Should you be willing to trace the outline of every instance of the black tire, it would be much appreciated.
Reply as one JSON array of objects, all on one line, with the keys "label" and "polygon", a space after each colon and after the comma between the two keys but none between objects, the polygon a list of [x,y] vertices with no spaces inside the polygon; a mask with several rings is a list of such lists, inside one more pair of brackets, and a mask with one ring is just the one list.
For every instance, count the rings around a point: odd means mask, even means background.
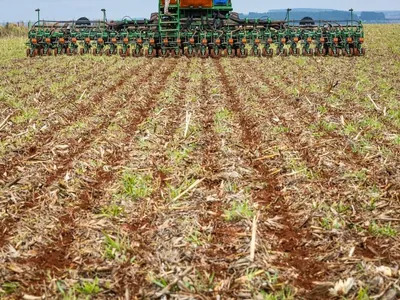
[{"label": "black tire", "polygon": [[273,55],[273,51],[270,47],[268,50],[265,48],[263,48],[262,52],[262,56],[265,57],[272,57]]},{"label": "black tire", "polygon": [[158,56],[161,57],[166,58],[170,56],[170,52],[169,50],[165,50],[164,54],[162,50],[163,49],[158,49]]},{"label": "black tire", "polygon": [[214,58],[220,58],[221,56],[221,49],[218,49],[218,52],[216,53],[214,48],[212,48],[210,54],[211,57]]},{"label": "black tire", "polygon": [[149,53],[149,49],[146,49],[145,52],[145,56],[148,57],[152,58],[156,56],[157,52],[156,54],[156,49],[153,49],[151,53]]},{"label": "black tire", "polygon": [[236,50],[236,56],[240,58],[246,58],[248,55],[248,49],[244,49],[244,53],[243,54],[240,48],[239,48],[237,49]]},{"label": "black tire", "polygon": [[205,50],[204,54],[201,53],[201,50],[199,50],[198,55],[199,57],[204,59],[209,57],[209,50],[208,48],[206,49]]},{"label": "black tire", "polygon": [[193,49],[191,53],[189,53],[188,49],[185,49],[184,51],[184,55],[189,58],[194,57],[195,57],[196,54],[194,50]]},{"label": "black tire", "polygon": [[232,49],[230,54],[228,53],[228,49],[225,49],[224,52],[225,52],[224,55],[225,57],[229,57],[232,58],[236,57],[236,53],[235,49]]}]

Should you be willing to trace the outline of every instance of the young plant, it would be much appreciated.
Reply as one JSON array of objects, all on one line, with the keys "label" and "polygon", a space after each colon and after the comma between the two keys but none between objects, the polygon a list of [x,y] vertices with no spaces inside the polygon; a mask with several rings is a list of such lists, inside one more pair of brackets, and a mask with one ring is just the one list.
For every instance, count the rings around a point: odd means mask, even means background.
[{"label": "young plant", "polygon": [[365,287],[366,288],[360,287],[359,291],[357,295],[357,300],[369,300],[370,298],[368,294],[368,289],[369,288]]},{"label": "young plant", "polygon": [[357,133],[357,129],[356,125],[355,125],[352,123],[347,123],[344,128],[344,130],[343,130],[345,135],[350,136],[352,134],[353,134]]},{"label": "young plant", "polygon": [[105,233],[103,233],[105,237],[104,244],[105,242],[105,251],[104,255],[106,258],[124,262],[127,261],[127,251],[129,248],[129,240],[126,238],[119,235],[116,236],[118,237],[112,237]]},{"label": "young plant", "polygon": [[58,291],[61,293],[62,297],[63,300],[76,300],[77,298],[76,294],[77,294],[76,290],[76,286],[72,286],[74,287],[68,289],[63,281],[57,281],[56,284]]},{"label": "young plant", "polygon": [[224,133],[228,133],[230,130],[229,126],[228,125],[229,122],[232,117],[232,112],[229,110],[225,108],[223,108],[217,112],[216,113],[214,117],[214,119],[215,131],[220,134]]},{"label": "young plant", "polygon": [[151,272],[150,272],[147,277],[147,280],[161,288],[164,288],[168,286],[169,282],[168,280],[162,277],[156,278],[158,277]]},{"label": "young plant", "polygon": [[253,217],[254,213],[252,205],[247,200],[243,202],[233,202],[230,209],[229,210],[225,210],[224,215],[226,220],[229,221],[237,221],[243,219],[249,219]]},{"label": "young plant", "polygon": [[[192,185],[195,181],[194,179],[188,180],[190,179],[185,179],[180,185],[176,187],[172,185],[168,184],[167,185],[168,187],[168,191],[169,199],[172,200],[176,198],[178,196],[184,191]],[[186,195],[182,197],[183,199],[188,195]]]},{"label": "young plant", "polygon": [[290,132],[290,128],[286,127],[282,125],[277,126],[273,127],[273,132],[279,134],[283,133],[287,133]]},{"label": "young plant", "polygon": [[137,174],[130,172],[125,172],[122,177],[123,191],[125,195],[129,197],[133,200],[136,200],[147,197],[152,193],[152,183],[153,177],[149,174]]},{"label": "young plant", "polygon": [[99,294],[102,290],[100,286],[99,285],[99,279],[96,277],[92,282],[88,281],[82,282],[79,284],[77,284],[75,288],[77,292],[84,295],[93,296]]},{"label": "young plant", "polygon": [[397,235],[397,230],[393,228],[392,229],[391,223],[386,224],[388,225],[380,226],[374,222],[372,222],[369,227],[369,231],[374,235],[376,236],[389,237],[396,237]]},{"label": "young plant", "polygon": [[112,203],[111,205],[105,206],[101,209],[101,215],[102,215],[108,218],[114,218],[119,216],[124,213],[124,208],[119,205],[116,203]]},{"label": "young plant", "polygon": [[190,156],[188,155],[194,150],[190,147],[185,147],[181,149],[170,150],[169,153],[170,158],[174,161],[175,164],[179,164]]},{"label": "young plant", "polygon": [[322,121],[320,125],[324,131],[331,132],[336,130],[337,128],[337,124],[330,122]]},{"label": "young plant", "polygon": [[198,231],[194,231],[186,238],[186,242],[187,241],[191,243],[196,247],[203,245],[203,243],[201,239],[201,233]]},{"label": "young plant", "polygon": [[195,271],[196,275],[194,278],[192,276],[192,280],[190,289],[196,291],[197,293],[204,292],[208,292],[213,290],[215,286],[215,281],[214,283],[215,277],[215,272],[209,273],[205,270],[201,272],[200,271],[196,269]]},{"label": "young plant", "polygon": [[324,106],[319,106],[317,109],[321,115],[327,113],[328,109]]},{"label": "young plant", "polygon": [[4,283],[0,285],[0,296],[4,295],[8,295],[12,294],[16,292],[19,286],[20,285],[16,282],[4,282]]}]

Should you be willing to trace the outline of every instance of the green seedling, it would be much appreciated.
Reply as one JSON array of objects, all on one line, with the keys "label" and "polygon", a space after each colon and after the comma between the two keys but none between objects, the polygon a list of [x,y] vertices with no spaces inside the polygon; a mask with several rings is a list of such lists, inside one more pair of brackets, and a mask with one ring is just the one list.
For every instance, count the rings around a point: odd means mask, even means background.
[{"label": "green seedling", "polygon": [[116,237],[112,237],[105,233],[103,233],[105,237],[104,244],[105,242],[105,251],[104,256],[109,259],[112,259],[125,262],[128,258],[127,257],[127,251],[129,248],[129,241],[126,237],[122,237],[118,234]]},{"label": "green seedling", "polygon": [[77,292],[84,295],[93,296],[99,294],[102,290],[100,286],[99,285],[99,279],[96,277],[92,282],[88,281],[82,282],[76,285],[75,287]]},{"label": "green seedling", "polygon": [[380,226],[374,222],[372,222],[369,227],[369,231],[374,235],[376,236],[387,237],[396,237],[397,235],[397,230],[393,228],[392,229],[391,223],[385,224],[387,225]]},{"label": "green seedling", "polygon": [[119,205],[115,203],[112,203],[111,205],[105,206],[101,209],[101,215],[102,215],[108,218],[111,218],[120,216],[124,212],[124,208]]},{"label": "green seedling", "polygon": [[19,286],[20,285],[16,282],[4,282],[4,283],[0,285],[0,297],[3,293],[5,295],[9,295],[14,293],[18,290]]},{"label": "green seedling", "polygon": [[243,219],[249,219],[253,217],[254,215],[253,207],[251,206],[247,200],[243,202],[233,202],[230,209],[229,210],[225,210],[224,215],[226,220],[229,221],[235,221]]},{"label": "green seedling", "polygon": [[133,200],[136,200],[148,197],[152,192],[152,183],[153,179],[150,174],[141,174],[133,173],[128,171],[123,174],[122,178],[123,190],[125,195],[129,197]]},{"label": "green seedling", "polygon": [[215,131],[220,134],[230,132],[230,130],[229,123],[232,118],[233,115],[231,111],[225,108],[222,109],[215,113],[214,119]]}]

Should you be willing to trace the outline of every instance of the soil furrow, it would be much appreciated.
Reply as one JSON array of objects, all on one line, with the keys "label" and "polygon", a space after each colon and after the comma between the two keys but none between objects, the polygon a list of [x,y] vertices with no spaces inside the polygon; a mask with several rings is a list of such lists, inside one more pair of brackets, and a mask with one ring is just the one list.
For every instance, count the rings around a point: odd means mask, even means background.
[{"label": "soil furrow", "polygon": [[[252,166],[257,170],[265,183],[267,187],[258,192],[255,196],[256,200],[269,205],[270,219],[277,216],[282,220],[280,229],[275,229],[276,234],[280,237],[278,243],[273,243],[274,250],[285,253],[286,258],[281,257],[273,263],[277,266],[283,265],[287,268],[294,268],[302,277],[293,280],[295,284],[306,290],[311,290],[313,281],[322,281],[326,273],[324,263],[316,259],[319,253],[317,248],[310,247],[303,242],[306,238],[312,243],[313,237],[307,229],[298,228],[296,221],[292,221],[293,208],[285,200],[285,196],[282,192],[283,182],[278,178],[279,173],[275,175],[271,175],[271,171],[277,163],[282,166],[287,163],[278,156],[276,157],[278,161],[269,166],[261,162],[253,162]],[[218,69],[221,81],[224,85],[227,96],[230,101],[231,109],[238,115],[241,127],[243,130],[242,141],[254,156],[255,151],[262,149],[262,135],[258,128],[259,122],[249,116],[249,112],[241,102],[241,95],[237,91],[237,87],[233,86],[220,62],[216,62],[216,68]],[[275,146],[275,142],[269,140],[270,145],[265,145],[270,147]],[[268,227],[261,226],[267,231]]]},{"label": "soil furrow", "polygon": [[[117,83],[108,88],[104,91],[96,94],[88,101],[73,107],[75,108],[68,117],[68,122],[64,123],[59,123],[49,129],[42,134],[37,135],[35,139],[24,147],[23,153],[18,153],[23,157],[13,157],[0,164],[0,180],[4,180],[9,179],[9,183],[15,181],[15,178],[11,178],[13,175],[13,171],[19,166],[26,164],[26,162],[46,153],[46,145],[53,145],[58,137],[58,132],[80,120],[84,120],[93,113],[94,113],[96,108],[101,106],[103,102],[109,95],[113,95],[127,80],[127,74],[133,74],[129,69],[125,74],[121,74],[121,76]],[[93,131],[89,130],[83,134],[83,137],[89,138],[89,136],[101,131],[107,124],[102,122],[102,125],[98,127]],[[40,146],[45,143],[44,152]],[[136,69],[134,73],[139,73],[141,69]],[[80,138],[74,138],[71,143]]]},{"label": "soil furrow", "polygon": [[[79,268],[78,264],[71,261],[70,247],[75,240],[77,234],[75,221],[82,213],[78,206],[69,210],[70,212],[60,218],[58,222],[61,226],[60,231],[49,245],[37,250],[38,255],[30,259],[24,259],[19,261],[22,267],[31,268],[35,271],[30,272],[27,281],[33,283],[44,279],[45,270],[51,270],[53,274],[60,274],[65,273],[65,268]],[[146,101],[135,115],[129,115],[128,122],[124,127],[125,137],[121,140],[122,144],[132,142],[132,138],[136,133],[136,127],[145,120],[156,103],[156,100],[163,91],[167,77],[174,71],[174,68],[161,68],[160,79],[153,78]],[[102,168],[94,169],[91,179],[91,183],[87,186],[81,188],[90,191],[97,190],[96,197],[104,192],[105,186],[113,181],[117,175],[112,172],[105,172]],[[113,152],[104,157],[105,162],[113,165],[117,163],[122,163],[126,154],[120,151]],[[30,286],[26,286],[26,291],[39,295],[46,292],[46,287],[42,285],[37,285],[36,288],[30,288]],[[77,200],[79,201],[86,192],[83,189]],[[143,79],[147,81],[148,76]],[[136,93],[132,91],[132,96]],[[140,97],[136,95],[134,97]]]},{"label": "soil furrow", "polygon": [[[88,134],[82,138],[81,142],[76,144],[72,152],[66,153],[65,157],[61,156],[57,157],[52,164],[59,166],[54,170],[50,170],[42,169],[41,172],[43,172],[42,176],[38,178],[38,170],[35,170],[35,176],[29,191],[25,197],[16,204],[21,208],[33,208],[47,193],[46,189],[52,185],[56,181],[64,176],[66,172],[70,169],[74,160],[80,156],[84,152],[92,147],[92,143],[96,140],[96,136],[100,134],[109,125],[112,120],[112,115],[114,115],[122,108],[117,102],[109,110],[107,118],[104,118],[102,122]],[[136,92],[133,90],[127,93],[127,99],[132,98],[128,95],[134,96]],[[133,129],[129,125],[125,130],[129,133]],[[130,103],[129,102],[125,102],[124,106]],[[153,71],[149,70],[149,76]],[[105,98],[105,94],[100,96]],[[151,95],[148,99],[153,99]],[[75,139],[70,141],[75,143]],[[165,76],[165,73],[159,75]],[[148,76],[143,77],[148,79]],[[136,117],[138,115],[132,115]],[[15,223],[18,220],[14,220]]]},{"label": "soil furrow", "polygon": [[[122,293],[125,287],[137,295],[142,288],[150,288],[150,283],[146,280],[147,274],[154,272],[158,273],[159,265],[152,260],[164,260],[162,256],[153,257],[158,251],[165,252],[164,243],[158,244],[160,236],[164,234],[169,235],[167,228],[165,232],[159,226],[166,221],[167,210],[160,209],[161,206],[167,206],[170,200],[168,198],[169,188],[182,180],[181,175],[168,178],[172,169],[186,163],[181,161],[174,161],[174,156],[184,149],[187,143],[191,143],[196,132],[192,131],[193,122],[197,122],[197,116],[190,99],[194,98],[197,92],[195,87],[198,69],[194,67],[198,64],[192,61],[190,65],[186,61],[184,66],[179,66],[182,71],[176,88],[173,82],[164,94],[168,97],[161,103],[157,110],[161,112],[154,120],[150,120],[142,129],[144,135],[147,131],[148,146],[144,148],[140,147],[136,150],[136,157],[142,158],[133,160],[128,166],[127,170],[138,170],[146,168],[152,174],[154,185],[151,195],[147,198],[138,200],[139,202],[132,207],[132,215],[123,227],[128,233],[131,240],[140,245],[133,253],[140,267],[140,271],[131,266],[125,266],[115,274],[122,280],[118,286],[118,292]],[[192,114],[189,130],[185,139],[182,124],[185,120],[185,111]],[[161,150],[153,147],[156,144],[165,145]],[[141,294],[146,298],[150,295]],[[147,166],[143,161],[148,161]],[[176,226],[171,225],[171,229]]]},{"label": "soil furrow", "polygon": [[[31,275],[34,278],[39,278],[44,275],[45,270],[51,270],[56,276],[65,273],[65,268],[80,268],[76,263],[71,263],[70,252],[70,247],[74,242],[76,233],[75,228],[76,226],[75,221],[82,213],[81,209],[95,208],[97,204],[97,200],[102,199],[105,195],[107,186],[116,179],[118,173],[112,172],[105,172],[103,168],[97,168],[92,173],[91,178],[91,182],[82,188],[82,192],[77,196],[78,207],[74,208],[68,213],[60,218],[58,223],[61,224],[60,232],[54,236],[59,237],[54,240],[48,245],[43,248],[37,250],[38,256],[17,262],[21,265],[27,265],[35,270]],[[126,134],[121,144],[130,143],[136,133],[136,129],[139,124],[146,120],[157,103],[157,99],[164,90],[167,79],[175,69],[168,67],[161,71],[160,75],[160,80],[156,80],[149,88],[150,91],[157,90],[155,93],[150,92],[150,96],[146,99],[144,104],[137,114],[131,115],[128,119],[128,123],[124,130]],[[114,151],[104,157],[105,164],[116,166],[121,165],[126,159],[126,154],[119,151]],[[34,292],[40,294],[40,291],[28,290],[28,292]],[[90,263],[86,265],[90,267]]]},{"label": "soil furrow", "polygon": [[[38,92],[29,92],[23,95],[15,95],[13,92],[13,98],[23,99],[29,96],[34,99],[27,99],[28,105],[23,109],[25,110],[32,106],[32,108],[39,110],[39,120],[37,119],[32,120],[30,119],[25,122],[16,124],[10,123],[12,125],[3,127],[3,133],[0,133],[0,137],[8,137],[2,141],[7,144],[10,151],[17,152],[23,151],[23,149],[13,149],[11,146],[14,140],[15,142],[25,136],[18,133],[19,134],[10,135],[10,133],[17,132],[22,132],[30,127],[36,126],[33,122],[41,124],[37,127],[42,127],[46,126],[46,130],[51,130],[52,123],[57,121],[60,118],[68,120],[68,115],[63,115],[60,109],[65,110],[71,109],[73,112],[80,104],[75,103],[82,100],[83,96],[85,96],[88,89],[93,90],[93,87],[97,85],[103,85],[105,92],[106,88],[102,81],[109,77],[108,72],[100,72],[95,68],[85,70],[86,72],[79,72],[79,76],[75,76],[74,80],[61,88],[57,88],[54,92],[51,87],[40,88]],[[85,76],[93,71],[101,73],[97,76]],[[31,134],[27,129],[27,134],[30,138],[30,142],[32,143]],[[77,97],[77,88],[79,88],[81,97]],[[48,117],[41,121],[40,117],[45,115]],[[6,113],[11,113],[12,111],[10,107]],[[53,112],[57,110],[57,115]],[[44,121],[46,125],[40,123]],[[6,151],[3,156],[7,155]],[[104,69],[103,70],[107,69],[101,65]],[[109,70],[112,72],[115,70]],[[16,115],[14,111],[14,116]]]},{"label": "soil furrow", "polygon": [[[139,261],[141,271],[130,272],[131,268],[127,266],[118,271],[116,275],[121,278],[121,282],[118,286],[117,292],[122,293],[126,288],[139,295],[142,288],[150,287],[145,275],[151,270],[155,268],[151,263],[152,257],[156,252],[156,248],[160,249],[154,245],[157,238],[157,225],[161,222],[159,217],[161,217],[157,211],[158,207],[166,201],[165,197],[168,193],[167,186],[167,177],[166,170],[171,158],[167,152],[155,153],[153,149],[146,150],[140,149],[136,152],[141,152],[144,159],[148,160],[150,169],[157,186],[153,191],[149,197],[152,203],[147,203],[136,208],[133,218],[128,222],[123,225],[131,238],[141,245],[141,249],[137,249],[133,254]],[[181,134],[180,128],[185,112],[189,108],[185,102],[191,91],[187,89],[191,87],[192,81],[188,78],[195,72],[187,60],[185,66],[180,68],[183,72],[179,73],[178,88],[169,85],[165,88],[171,87],[177,94],[172,96],[173,103],[163,103],[157,108],[161,112],[165,109],[165,113],[160,113],[160,116],[149,126],[147,130],[155,130],[149,140],[154,139],[154,143],[161,143],[169,147],[175,147],[179,142],[175,135]],[[129,168],[138,168],[145,167],[142,162],[137,161],[138,165],[129,164]]]},{"label": "soil furrow", "polygon": [[[285,94],[281,87],[274,88],[267,97],[264,93],[261,93],[259,87],[253,83],[254,87],[251,87],[247,78],[243,81],[248,88],[258,96],[254,98],[259,100],[257,108],[260,108],[267,113],[260,113],[264,119],[268,113],[268,119],[272,119],[279,118],[281,124],[286,128],[290,128],[290,132],[284,131],[286,137],[288,150],[292,149],[297,151],[310,168],[323,175],[321,179],[314,180],[314,184],[318,184],[315,190],[319,190],[322,186],[326,187],[325,192],[327,196],[331,194],[335,195],[335,190],[340,189],[332,179],[338,176],[336,171],[331,172],[331,169],[319,164],[316,155],[317,151],[311,153],[306,149],[312,149],[309,145],[314,143],[309,141],[307,142],[302,135],[302,131],[292,131],[292,128],[307,128],[309,124],[307,118],[315,118],[315,116],[306,110],[304,111],[299,109],[299,104],[294,101],[288,101],[286,96],[282,97],[280,90]],[[356,248],[359,256],[364,252],[367,258],[372,257],[381,257],[385,263],[393,262],[396,258],[395,251],[386,251],[392,249],[397,241],[387,241],[386,246],[382,247],[376,244],[375,240],[372,236],[368,240],[361,243],[360,238],[356,232],[353,233],[349,235],[347,232],[345,236],[338,236],[339,240],[329,245],[335,246],[340,244],[342,239],[353,240],[358,240]],[[298,226],[303,227],[307,222],[307,220],[301,225],[303,221],[292,223],[288,221],[291,215],[301,210],[299,206],[295,207],[283,206],[279,204],[273,208],[287,216],[282,223],[287,226]],[[352,153],[346,153],[351,157],[346,157],[340,162],[346,162],[346,166],[348,171],[351,171],[360,165],[356,162],[360,160],[364,161],[364,157],[358,156]],[[283,235],[284,239],[290,240],[288,243],[283,241],[281,251],[286,252],[286,249],[292,249],[298,245],[293,239],[291,234],[288,236]],[[287,269],[290,264],[294,264],[297,269],[298,265],[295,261],[299,262],[304,255],[300,248],[294,255],[294,259],[289,262],[289,264],[283,265],[283,269]],[[337,148],[338,144],[343,144],[339,143],[315,144],[315,146],[327,153],[327,147],[331,147],[333,154]],[[302,282],[298,282],[308,290],[313,287],[311,278],[302,275]],[[302,124],[297,127],[295,122],[291,119],[285,119],[285,114],[293,114],[302,117],[296,118],[296,122]],[[312,239],[311,234],[313,230],[303,230],[303,238],[306,237],[310,242]],[[313,269],[315,265],[306,264],[302,263],[303,267],[311,269],[312,273],[317,273],[319,276],[324,274],[318,274],[317,270]],[[283,99],[283,106],[279,105],[280,109],[276,111],[276,99],[277,98]],[[345,181],[339,180],[340,186],[344,189],[349,183]],[[351,223],[356,226],[361,225],[357,217]],[[294,233],[295,240],[300,241],[299,235],[300,231]],[[339,251],[335,248],[329,248],[329,246],[323,251]],[[369,185],[374,186],[376,182],[374,175]],[[336,134],[330,134],[329,137],[334,140],[338,138]],[[304,195],[300,194],[296,197],[310,197],[307,191]],[[237,72],[242,68],[239,64],[233,71]],[[325,262],[333,257],[322,256]],[[364,168],[372,169],[370,164],[368,168],[368,163],[364,163]],[[257,74],[250,71],[249,78],[251,78]],[[370,253],[368,248],[375,249],[375,254]],[[254,121],[262,125],[264,121]],[[382,181],[382,187],[386,186],[385,181]],[[241,96],[247,98],[243,95],[236,95],[236,99]],[[337,195],[333,201],[335,204]],[[342,198],[348,198],[345,194]],[[271,99],[275,99],[272,104]],[[352,162],[348,167],[348,162]],[[339,136],[340,140],[344,138]],[[317,219],[319,217],[311,217]],[[332,272],[331,276],[335,276]],[[304,269],[304,272],[309,273]]]},{"label": "soil furrow", "polygon": [[[333,131],[321,129],[325,134],[329,142],[325,143],[319,143],[311,139],[306,140],[304,137],[304,128],[308,128],[318,120],[317,113],[306,104],[302,104],[294,100],[289,99],[282,87],[272,84],[275,88],[270,91],[271,95],[267,97],[257,87],[252,90],[258,95],[258,99],[265,99],[265,101],[259,101],[260,104],[269,115],[270,120],[276,117],[273,106],[269,102],[278,95],[281,100],[286,106],[287,110],[281,110],[291,115],[302,116],[294,119],[286,118],[284,114],[279,114],[280,122],[284,128],[291,129],[284,132],[289,141],[288,146],[293,145],[299,145],[295,149],[301,149],[298,153],[311,169],[317,174],[321,175],[323,182],[329,181],[327,186],[331,188],[338,185],[345,187],[347,182],[339,179],[346,173],[350,173],[360,169],[370,170],[367,180],[362,185],[373,187],[376,186],[380,188],[387,199],[396,199],[398,196],[397,187],[398,189],[397,179],[399,176],[397,171],[394,166],[399,163],[398,156],[390,156],[390,163],[387,162],[387,157],[375,156],[371,155],[369,160],[367,155],[354,151],[348,137],[344,136]],[[315,155],[320,148],[325,153],[335,153],[335,160],[340,162],[341,168],[337,169],[321,164],[321,159]],[[271,81],[266,77],[264,78],[269,86]],[[341,152],[337,151],[338,145],[341,145]],[[336,183],[331,181],[336,178]],[[335,107],[331,109],[335,112]],[[339,114],[334,115],[338,118]],[[391,186],[389,190],[386,187]]]}]

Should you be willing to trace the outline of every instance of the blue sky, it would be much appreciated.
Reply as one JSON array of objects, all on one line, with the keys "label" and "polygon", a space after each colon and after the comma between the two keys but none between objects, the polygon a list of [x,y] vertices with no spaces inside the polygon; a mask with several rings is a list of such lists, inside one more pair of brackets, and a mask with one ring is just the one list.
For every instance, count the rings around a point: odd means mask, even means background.
[{"label": "blue sky", "polygon": [[[127,15],[134,17],[149,17],[151,12],[157,11],[158,0],[53,0],[0,0],[0,22],[26,20],[32,20],[36,19],[36,8],[41,8],[43,18],[50,19],[76,19],[82,16],[86,16],[90,18],[100,18],[101,14],[100,8],[107,8],[109,19],[119,19]],[[251,0],[233,0],[234,11],[246,13],[250,11],[265,12],[270,9],[285,8],[289,7],[294,8],[302,7],[313,8],[325,8],[342,9],[346,10],[351,7],[357,10],[400,10],[400,0],[340,0],[332,1],[310,0],[285,0],[281,1]]]}]

